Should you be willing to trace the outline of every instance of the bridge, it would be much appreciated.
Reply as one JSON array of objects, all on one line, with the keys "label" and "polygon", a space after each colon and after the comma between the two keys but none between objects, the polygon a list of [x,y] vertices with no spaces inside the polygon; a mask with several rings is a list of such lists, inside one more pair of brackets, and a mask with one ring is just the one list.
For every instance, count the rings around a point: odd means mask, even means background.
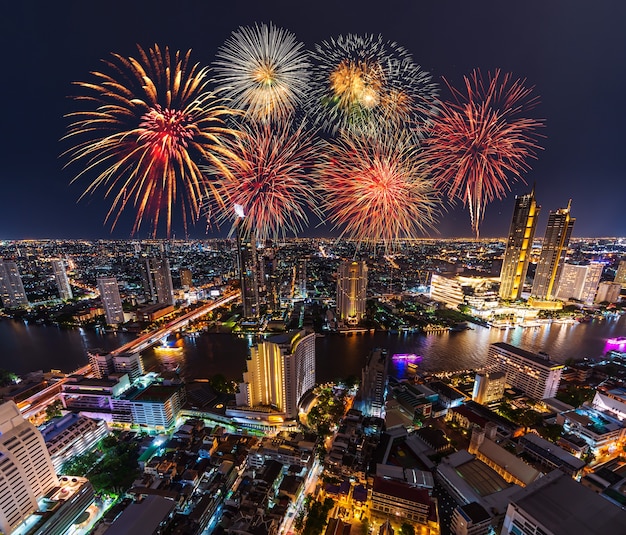
[{"label": "bridge", "polygon": [[189,323],[196,320],[217,308],[231,302],[240,296],[240,291],[236,290],[227,294],[216,300],[201,306],[172,320],[162,327],[144,334],[126,344],[111,352],[111,355],[116,356],[123,354],[133,354],[138,353],[160,342],[163,338],[184,327]]}]

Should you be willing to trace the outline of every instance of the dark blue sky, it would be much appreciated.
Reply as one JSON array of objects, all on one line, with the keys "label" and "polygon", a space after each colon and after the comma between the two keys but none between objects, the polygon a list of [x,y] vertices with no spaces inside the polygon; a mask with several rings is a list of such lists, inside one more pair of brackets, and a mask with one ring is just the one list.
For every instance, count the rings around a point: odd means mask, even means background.
[{"label": "dark blue sky", "polygon": [[[528,185],[514,183],[507,199],[489,204],[481,230],[482,236],[502,236],[507,233],[515,194],[525,193],[535,181],[537,198],[543,209],[537,234],[542,236],[549,209],[563,208],[572,197],[572,213],[577,219],[574,236],[626,236],[624,161],[626,138],[626,3],[622,0],[532,0],[523,2],[443,0],[297,2],[237,1],[217,3],[209,0],[167,2],[145,1],[111,2],[22,0],[3,8],[2,33],[4,65],[0,94],[3,106],[0,151],[0,239],[129,237],[131,217],[122,220],[113,235],[103,223],[108,204],[97,193],[87,201],[76,202],[87,183],[69,184],[72,174],[62,169],[60,141],[67,123],[62,116],[71,110],[72,81],[83,80],[111,51],[131,56],[137,43],[147,47],[154,43],[193,51],[192,59],[208,65],[217,49],[236,27],[269,20],[294,32],[309,48],[321,40],[347,33],[379,33],[409,49],[415,60],[438,79],[444,76],[457,86],[462,76],[477,67],[484,71],[500,68],[528,80],[542,100],[533,114],[545,118],[543,147],[526,178]],[[467,212],[460,206],[447,211],[440,224],[441,236],[472,236]],[[190,231],[193,237],[215,237],[200,224]],[[309,234],[330,234],[331,228],[312,225]]]}]

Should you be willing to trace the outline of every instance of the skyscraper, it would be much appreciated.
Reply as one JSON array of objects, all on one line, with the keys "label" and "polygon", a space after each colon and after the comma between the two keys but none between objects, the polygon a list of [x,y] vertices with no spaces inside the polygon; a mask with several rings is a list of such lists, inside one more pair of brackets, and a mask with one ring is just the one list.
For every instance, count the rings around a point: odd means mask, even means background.
[{"label": "skyscraper", "polygon": [[245,232],[242,225],[238,219],[236,230],[237,250],[242,302],[243,304],[243,314],[244,318],[257,318],[259,315],[259,271],[257,249],[255,236],[253,232]]},{"label": "skyscraper", "polygon": [[73,293],[68,279],[64,261],[61,259],[52,259],[51,262],[54,275],[60,299],[65,300],[69,300],[73,298]]},{"label": "skyscraper", "polygon": [[186,289],[192,288],[193,284],[192,271],[188,268],[182,268],[179,272],[180,276],[181,286]]},{"label": "skyscraper", "polygon": [[164,255],[159,257],[153,257],[145,259],[145,264],[143,265],[144,287],[147,296],[151,302],[169,305],[174,305],[174,300],[173,287],[170,268],[169,261]]},{"label": "skyscraper", "polygon": [[0,300],[4,308],[13,308],[28,307],[28,302],[19,271],[16,263],[0,259]]},{"label": "skyscraper", "polygon": [[552,300],[555,296],[558,282],[568,247],[575,220],[570,213],[571,200],[567,207],[550,212],[546,230],[530,296],[542,300]]},{"label": "skyscraper", "polygon": [[122,323],[124,322],[124,316],[121,299],[116,277],[103,277],[97,279],[97,283],[100,293],[101,299],[104,309],[107,323],[112,325]]},{"label": "skyscraper", "polygon": [[501,281],[499,295],[501,299],[516,300],[520,298],[526,276],[529,259],[540,209],[535,200],[534,189],[528,195],[516,196],[515,205],[500,275]]},{"label": "skyscraper", "polygon": [[342,261],[339,267],[337,281],[337,315],[340,323],[354,325],[358,324],[365,316],[367,284],[367,275],[368,269],[365,261]]},{"label": "skyscraper", "polygon": [[243,375],[244,381],[240,388],[242,395],[238,395],[238,404],[246,404],[251,407],[262,406],[271,406],[283,413],[289,418],[297,416],[299,402],[304,394],[315,386],[315,333],[308,334],[303,330],[275,336],[252,347],[250,359],[247,364],[247,370]]},{"label": "skyscraper", "polygon": [[13,400],[0,405],[0,532],[9,534],[30,515],[38,510],[38,500],[59,484],[54,468],[43,437],[36,427],[22,417]]}]

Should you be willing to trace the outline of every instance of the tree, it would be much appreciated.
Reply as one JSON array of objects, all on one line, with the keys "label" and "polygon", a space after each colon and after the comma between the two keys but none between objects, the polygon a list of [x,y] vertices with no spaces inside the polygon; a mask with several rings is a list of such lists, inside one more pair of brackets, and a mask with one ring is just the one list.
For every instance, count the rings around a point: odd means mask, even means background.
[{"label": "tree", "polygon": [[415,530],[413,525],[407,522],[403,522],[401,526],[400,531],[401,535],[415,535]]},{"label": "tree", "polygon": [[54,402],[46,407],[46,419],[49,420],[53,418],[58,417],[62,415],[61,410],[63,406],[60,400],[55,400]]}]

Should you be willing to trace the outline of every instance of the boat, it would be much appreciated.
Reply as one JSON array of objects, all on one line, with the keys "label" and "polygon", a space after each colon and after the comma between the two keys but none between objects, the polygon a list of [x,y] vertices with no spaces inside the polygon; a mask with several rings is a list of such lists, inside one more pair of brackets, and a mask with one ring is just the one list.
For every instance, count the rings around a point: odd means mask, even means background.
[{"label": "boat", "polygon": [[626,337],[613,337],[615,338],[611,338],[607,339],[607,344],[614,345],[626,345]]}]

